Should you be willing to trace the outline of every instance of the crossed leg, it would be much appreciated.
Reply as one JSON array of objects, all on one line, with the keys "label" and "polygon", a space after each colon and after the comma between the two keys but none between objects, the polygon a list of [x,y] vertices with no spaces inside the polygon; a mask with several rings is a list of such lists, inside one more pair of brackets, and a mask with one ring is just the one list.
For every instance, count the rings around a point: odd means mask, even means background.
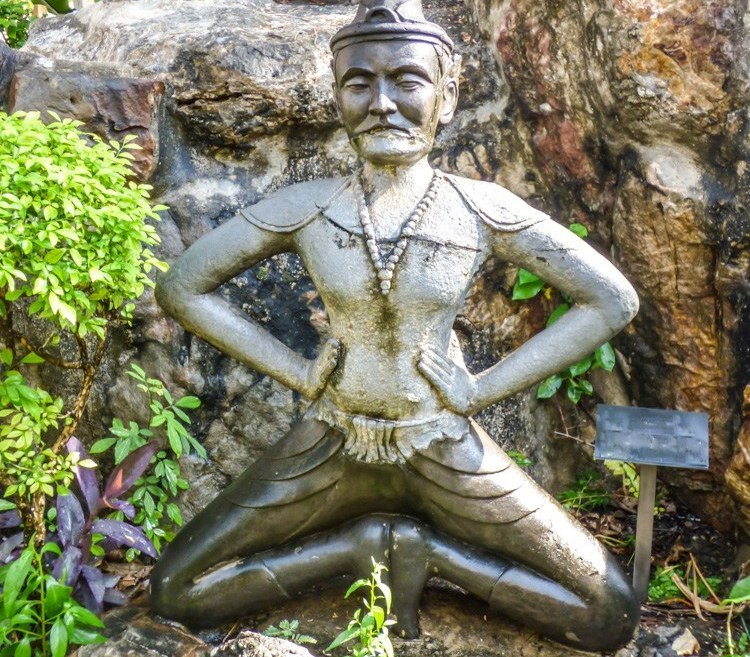
[{"label": "crossed leg", "polygon": [[390,524],[386,519],[369,515],[377,512],[394,513],[402,510],[404,495],[403,473],[396,468],[360,464],[342,454],[343,435],[320,421],[305,420],[296,425],[277,445],[249,468],[179,532],[174,541],[165,550],[151,574],[151,607],[162,615],[195,626],[210,626],[283,600],[317,583],[342,574],[365,575],[371,571],[371,556],[385,562],[390,546]]},{"label": "crossed leg", "polygon": [[421,528],[424,557],[431,571],[477,595],[503,614],[563,643],[587,650],[603,650],[619,647],[629,640],[638,621],[639,607],[632,588],[613,556],[558,503],[534,482],[475,424],[459,442],[444,441],[412,456],[408,461],[412,471],[407,476],[411,494],[420,498],[428,525],[437,529]]},{"label": "crossed leg", "polygon": [[370,557],[388,563],[399,632],[406,636],[418,635],[417,610],[424,583],[436,574],[465,588],[503,613],[556,640],[590,650],[614,648],[628,641],[639,612],[632,590],[612,557],[568,513],[534,483],[478,428],[457,441],[445,440],[409,457],[406,467],[359,464],[342,453],[343,435],[318,421],[300,422],[269,454],[263,456],[178,534],[152,572],[151,606],[159,613],[192,625],[213,625],[283,600],[317,583],[342,574],[361,576],[370,571]]}]

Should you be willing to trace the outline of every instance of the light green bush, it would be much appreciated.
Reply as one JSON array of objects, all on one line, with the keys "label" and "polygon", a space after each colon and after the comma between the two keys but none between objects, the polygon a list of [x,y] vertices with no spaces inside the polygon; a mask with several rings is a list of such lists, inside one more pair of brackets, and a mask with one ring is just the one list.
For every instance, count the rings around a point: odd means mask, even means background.
[{"label": "light green bush", "polygon": [[[63,455],[63,447],[72,436],[86,406],[94,376],[102,359],[108,326],[114,321],[130,319],[134,301],[151,283],[147,273],[154,267],[165,267],[147,247],[159,242],[152,220],[157,220],[159,207],[150,206],[149,186],[132,180],[130,149],[137,147],[126,138],[122,145],[80,133],[79,122],[57,118],[45,126],[36,112],[11,114],[0,113],[0,482],[6,498],[18,504],[28,534],[34,533],[41,544],[45,533],[43,520],[46,499],[69,483],[76,455]],[[47,390],[29,383],[23,373],[44,363],[81,373],[77,396],[68,400],[57,399]]]}]

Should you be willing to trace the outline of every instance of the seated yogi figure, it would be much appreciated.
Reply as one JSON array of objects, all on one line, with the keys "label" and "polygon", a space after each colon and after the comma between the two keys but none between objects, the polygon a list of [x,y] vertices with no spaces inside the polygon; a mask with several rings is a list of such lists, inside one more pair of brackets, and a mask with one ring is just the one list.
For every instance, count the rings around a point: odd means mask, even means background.
[{"label": "seated yogi figure", "polygon": [[[157,302],[190,331],[231,356],[313,400],[303,419],[181,530],[153,569],[150,602],[156,612],[191,625],[212,625],[279,602],[335,575],[365,576],[371,569],[371,556],[387,565],[398,632],[407,638],[419,635],[417,607],[426,580],[434,575],[454,583],[507,616],[555,640],[587,650],[611,649],[628,641],[639,618],[633,590],[612,556],[567,512],[525,474],[469,417],[478,411],[578,361],[621,330],[637,312],[637,298],[631,286],[609,262],[565,228],[499,186],[433,171],[427,160],[438,125],[451,121],[457,103],[459,59],[445,30],[425,19],[419,0],[363,0],[353,21],[332,38],[335,103],[362,166],[350,177],[310,181],[284,187],[195,242],[157,284]],[[473,283],[491,256],[528,269],[576,300],[569,312],[491,368],[473,375],[466,369],[452,326]],[[331,335],[313,361],[294,352],[214,292],[221,284],[264,259],[281,252],[298,253],[328,310]]]}]

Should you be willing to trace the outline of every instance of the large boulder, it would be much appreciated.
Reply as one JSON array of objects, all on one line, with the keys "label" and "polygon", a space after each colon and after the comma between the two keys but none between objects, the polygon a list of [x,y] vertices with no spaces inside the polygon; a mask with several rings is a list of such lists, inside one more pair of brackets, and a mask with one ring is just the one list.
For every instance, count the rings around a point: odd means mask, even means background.
[{"label": "large boulder", "polygon": [[[750,370],[750,332],[746,141],[747,71],[741,55],[747,39],[740,0],[653,2],[583,0],[574,6],[551,0],[441,0],[427,6],[427,13],[447,27],[463,54],[462,99],[455,121],[439,134],[432,161],[447,171],[498,182],[565,222],[579,221],[590,227],[596,247],[613,257],[641,294],[642,314],[615,344],[620,353],[618,385],[597,386],[605,401],[709,412],[713,421],[710,473],[676,473],[670,478],[695,506],[721,527],[732,524],[731,491],[746,505],[748,496],[737,483],[749,478],[747,460],[733,459],[729,489],[723,483],[740,427],[741,393]],[[138,169],[170,208],[161,222],[162,255],[170,261],[198,237],[237,210],[283,184],[350,171],[355,161],[331,103],[328,39],[353,13],[349,6],[277,3],[270,0],[182,0],[105,0],[68,16],[37,21],[9,88],[11,109],[53,108],[112,138],[134,133],[144,147]],[[144,406],[122,365],[132,358],[176,388],[204,398],[199,428],[209,450],[211,463],[189,463],[194,492],[184,501],[189,511],[199,508],[269,444],[273,443],[305,408],[299,396],[224,357],[164,317],[147,294],[139,305],[135,327],[116,335],[89,413],[91,438],[115,415],[139,417]],[[523,450],[535,463],[535,475],[553,490],[569,479],[583,454],[577,444],[592,442],[591,406],[581,411],[565,402],[538,403],[530,391],[485,412],[480,419],[501,444]],[[232,280],[220,292],[289,345],[310,357],[326,331],[325,310],[297,258],[281,255]],[[475,367],[485,367],[542,328],[551,306],[543,297],[522,305],[509,299],[515,271],[495,262],[476,286],[456,328]]]},{"label": "large boulder", "polygon": [[[278,4],[269,0],[231,0],[220,5],[203,0],[190,0],[177,4],[162,0],[100,2],[71,15],[36,22],[11,86],[11,109],[48,109],[85,121],[86,128],[112,139],[133,133],[144,150],[139,152],[138,173],[154,185],[159,199],[170,207],[161,221],[162,256],[171,261],[198,237],[235,212],[283,184],[350,171],[356,161],[335,113],[331,92],[329,37],[352,17],[351,7]],[[296,394],[221,355],[166,319],[148,294],[139,302],[134,328],[116,335],[89,411],[91,439],[114,417],[143,417],[143,398],[121,365],[131,358],[178,390],[198,395],[205,401],[198,430],[209,452],[210,462],[186,461],[192,485],[182,504],[190,517],[267,447],[279,439],[306,406]],[[444,169],[477,178],[497,178],[506,139],[516,139],[507,123],[508,95],[495,61],[476,29],[469,9],[460,2],[441,2],[427,12],[448,28],[463,54],[462,99],[455,121],[440,133],[433,160]],[[295,349],[311,358],[327,329],[326,313],[298,258],[280,255],[224,285],[221,293]],[[497,262],[477,287],[458,329],[476,366],[485,366],[544,326],[544,314],[507,301],[513,274]],[[555,489],[570,479],[581,456],[569,443],[546,444],[544,438],[552,434],[550,414],[538,408],[531,391],[506,402],[484,416],[484,423],[507,447],[519,446],[532,457],[540,480]],[[528,196],[528,188],[520,176],[513,189]]]},{"label": "large boulder", "polygon": [[[550,0],[473,0],[481,28],[503,69],[517,110],[512,116],[519,133],[527,135],[529,152],[511,151],[510,159],[525,162],[548,203],[593,229],[600,247],[610,254],[639,291],[641,313],[618,341],[634,401],[643,406],[707,412],[711,419],[710,471],[663,473],[705,517],[726,528],[734,522],[730,493],[739,499],[747,515],[749,468],[737,438],[742,416],[741,398],[750,372],[750,289],[747,282],[750,259],[750,221],[748,215],[747,140],[748,69],[746,59],[748,36],[745,4],[731,0],[680,0],[668,3],[621,0],[609,4],[586,0],[574,7]],[[723,476],[730,465],[727,487]]]}]

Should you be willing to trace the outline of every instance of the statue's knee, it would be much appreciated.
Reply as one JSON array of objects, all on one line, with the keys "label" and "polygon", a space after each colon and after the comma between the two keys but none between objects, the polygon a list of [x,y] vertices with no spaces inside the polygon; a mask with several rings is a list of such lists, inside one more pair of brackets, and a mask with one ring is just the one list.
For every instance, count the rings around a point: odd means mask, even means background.
[{"label": "statue's knee", "polygon": [[150,590],[149,603],[152,610],[162,616],[176,620],[182,620],[182,606],[179,601],[184,598],[184,587],[179,576],[169,565],[168,561],[160,559],[153,568],[150,577]]},{"label": "statue's knee", "polygon": [[603,650],[611,650],[621,647],[630,641],[639,623],[640,607],[637,597],[630,583],[618,566],[614,566],[604,579],[598,596],[590,603],[591,613],[591,618],[587,631],[587,641],[591,643],[588,649]]}]

